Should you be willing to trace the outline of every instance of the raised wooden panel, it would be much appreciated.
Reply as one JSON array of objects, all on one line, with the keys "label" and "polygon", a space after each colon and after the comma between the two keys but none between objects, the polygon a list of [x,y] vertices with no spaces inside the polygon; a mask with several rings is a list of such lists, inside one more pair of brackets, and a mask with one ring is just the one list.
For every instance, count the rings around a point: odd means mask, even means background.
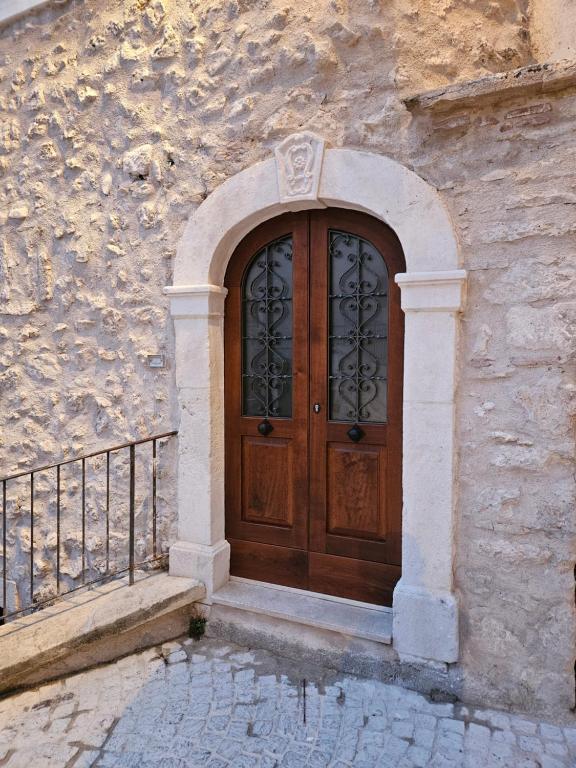
[{"label": "raised wooden panel", "polygon": [[391,606],[394,587],[402,574],[399,566],[354,559],[349,557],[338,557],[333,555],[310,552],[309,557],[309,574],[308,587],[310,591],[318,592],[380,605]]},{"label": "raised wooden panel", "polygon": [[385,483],[385,451],[380,446],[355,444],[329,444],[327,448],[327,533],[373,539],[384,539],[386,534],[385,494],[383,487]]},{"label": "raised wooden panel", "polygon": [[291,440],[278,438],[244,436],[242,440],[242,517],[243,521],[275,526],[291,527],[293,523],[293,453]]},{"label": "raised wooden panel", "polygon": [[231,558],[230,571],[232,575],[245,578],[269,582],[302,589],[308,589],[308,555],[307,551],[235,539],[230,539],[231,549]]}]

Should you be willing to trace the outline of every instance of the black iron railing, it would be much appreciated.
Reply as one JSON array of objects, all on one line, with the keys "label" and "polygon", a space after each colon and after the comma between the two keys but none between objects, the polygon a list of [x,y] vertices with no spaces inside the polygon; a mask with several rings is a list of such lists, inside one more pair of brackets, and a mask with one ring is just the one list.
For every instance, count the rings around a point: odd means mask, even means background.
[{"label": "black iron railing", "polygon": [[[177,431],[171,431],[118,445],[71,459],[14,474],[1,479],[2,493],[2,598],[0,625],[19,616],[28,614],[52,603],[59,598],[83,588],[98,584],[128,573],[129,585],[134,584],[135,569],[153,566],[166,559],[166,553],[160,553],[158,529],[158,449],[170,438],[177,435]],[[49,596],[39,599],[35,592],[35,480],[40,474],[55,469],[55,527],[56,543],[54,588]],[[9,557],[8,539],[10,530],[8,495],[12,482],[29,478],[29,584],[23,584],[22,567],[21,562],[15,570],[14,590],[19,596],[20,607],[8,611]],[[62,467],[73,464],[80,465],[81,473],[80,507],[81,511],[81,570],[79,575],[64,585],[62,567]],[[88,578],[94,570],[87,565],[87,482],[86,478],[87,460],[105,456],[105,495],[104,499],[105,561],[96,578]],[[127,530],[125,526],[115,534],[126,539],[128,565],[122,568],[112,563],[110,543],[111,537],[111,457],[128,450],[129,466],[129,492]],[[151,553],[142,560],[136,561],[135,533],[136,515],[136,474],[137,446],[151,444],[151,465],[149,475],[151,486]],[[22,539],[22,525],[14,523],[13,532]]]}]

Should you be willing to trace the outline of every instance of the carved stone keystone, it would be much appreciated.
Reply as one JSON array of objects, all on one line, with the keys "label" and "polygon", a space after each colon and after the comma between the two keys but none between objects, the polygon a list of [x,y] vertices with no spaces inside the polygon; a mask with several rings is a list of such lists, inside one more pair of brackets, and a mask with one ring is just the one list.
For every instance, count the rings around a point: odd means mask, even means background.
[{"label": "carved stone keystone", "polygon": [[309,131],[305,131],[287,137],[275,150],[278,181],[281,202],[286,204],[290,210],[296,211],[313,207],[325,207],[318,197],[325,143],[321,137]]}]

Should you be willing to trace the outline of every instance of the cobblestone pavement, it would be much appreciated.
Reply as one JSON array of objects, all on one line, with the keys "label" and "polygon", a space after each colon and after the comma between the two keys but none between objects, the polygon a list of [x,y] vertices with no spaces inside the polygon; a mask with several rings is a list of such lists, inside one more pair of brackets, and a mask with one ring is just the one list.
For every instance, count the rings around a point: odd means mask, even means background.
[{"label": "cobblestone pavement", "polygon": [[0,701],[0,767],[5,768],[57,767],[68,768],[383,768],[451,767],[562,768],[576,765],[576,728],[561,727],[494,711],[434,702],[398,687],[318,669],[304,671],[297,664],[262,651],[250,651],[207,638],[198,643],[188,640],[162,646]]}]

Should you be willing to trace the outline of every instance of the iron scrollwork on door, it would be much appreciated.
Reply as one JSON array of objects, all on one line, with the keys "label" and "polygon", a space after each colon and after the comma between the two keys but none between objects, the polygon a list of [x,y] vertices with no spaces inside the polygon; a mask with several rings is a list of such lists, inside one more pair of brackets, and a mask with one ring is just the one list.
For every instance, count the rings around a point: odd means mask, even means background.
[{"label": "iron scrollwork on door", "polygon": [[329,292],[329,364],[330,420],[352,422],[355,426],[348,434],[353,442],[361,439],[363,433],[357,425],[361,423],[384,423],[387,417],[388,300],[388,271],[382,255],[370,242],[347,232],[329,230],[329,259],[330,269]]},{"label": "iron scrollwork on door", "polygon": [[242,346],[243,416],[262,416],[269,425],[268,418],[290,418],[292,411],[292,298],[293,292],[292,269],[292,236],[286,236],[270,243],[254,256],[245,273],[242,288]]}]

